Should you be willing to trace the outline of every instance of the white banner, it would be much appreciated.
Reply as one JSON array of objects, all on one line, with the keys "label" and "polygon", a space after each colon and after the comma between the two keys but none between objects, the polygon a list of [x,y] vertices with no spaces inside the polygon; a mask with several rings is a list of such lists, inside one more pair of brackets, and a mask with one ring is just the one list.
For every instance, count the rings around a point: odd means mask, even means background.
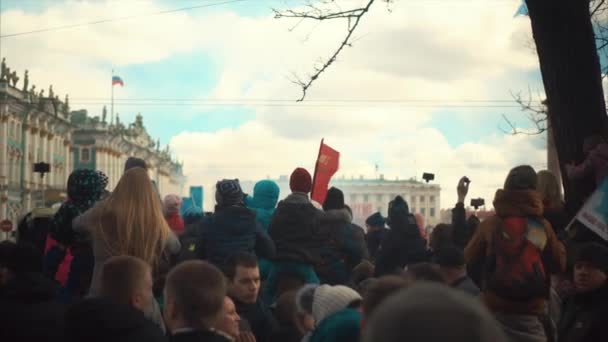
[{"label": "white banner", "polygon": [[604,239],[608,241],[608,178],[606,178],[596,190],[579,212],[576,217],[576,220],[580,221],[581,223]]}]

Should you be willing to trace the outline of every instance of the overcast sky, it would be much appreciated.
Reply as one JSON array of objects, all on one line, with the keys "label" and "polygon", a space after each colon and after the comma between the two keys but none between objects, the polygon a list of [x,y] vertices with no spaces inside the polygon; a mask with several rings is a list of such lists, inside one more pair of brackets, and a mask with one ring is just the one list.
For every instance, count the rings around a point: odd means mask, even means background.
[{"label": "overcast sky", "polygon": [[[289,80],[294,73],[305,77],[319,60],[329,56],[344,37],[347,22],[304,22],[290,30],[298,21],[274,19],[271,8],[296,8],[301,0],[251,0],[222,4],[223,0],[86,0],[1,0],[0,31],[4,35],[128,16],[133,18],[100,24],[1,38],[0,53],[12,70],[29,70],[31,84],[48,89],[50,83],[61,97],[69,92],[72,109],[86,108],[91,115],[100,115],[103,104],[110,105],[112,68],[125,82],[125,88],[115,88],[115,109],[124,121],[131,121],[139,111],[150,134],[170,146],[175,156],[184,162],[189,184],[211,185],[219,178],[261,179],[290,173],[294,167],[303,166],[312,169],[321,138],[342,153],[340,176],[374,176],[376,163],[387,179],[418,177],[424,172],[434,172],[442,189],[442,208],[454,205],[456,181],[464,174],[472,178],[471,195],[485,197],[489,203],[511,167],[526,162],[538,169],[546,167],[545,137],[511,136],[503,133],[508,127],[501,118],[504,113],[519,126],[528,127],[525,117],[512,101],[511,93],[532,90],[535,101],[542,90],[536,57],[531,46],[530,21],[525,17],[513,18],[521,0],[395,0],[389,8],[380,2],[366,15],[355,35],[356,41],[314,85],[304,103],[295,103],[301,90]],[[203,5],[207,7],[152,16],[139,16],[162,11]],[[360,0],[336,0],[343,9],[355,6]]]}]

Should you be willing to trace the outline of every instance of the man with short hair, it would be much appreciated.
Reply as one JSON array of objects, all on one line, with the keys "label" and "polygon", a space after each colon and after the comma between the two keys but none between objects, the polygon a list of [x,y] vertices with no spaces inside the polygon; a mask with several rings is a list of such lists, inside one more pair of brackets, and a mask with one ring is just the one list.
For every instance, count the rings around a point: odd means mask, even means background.
[{"label": "man with short hair", "polygon": [[144,261],[135,257],[129,256],[118,256],[109,259],[104,265],[102,271],[100,281],[101,286],[99,296],[108,299],[117,304],[122,305],[129,305],[144,312],[151,307],[151,303],[154,297],[153,292],[153,283],[151,267]]},{"label": "man with short hair", "polygon": [[438,265],[439,271],[444,278],[446,283],[450,286],[464,291],[474,296],[479,296],[480,290],[468,275],[464,258],[464,252],[458,247],[454,245],[447,245],[435,252],[434,262]]},{"label": "man with short hair", "polygon": [[153,284],[151,267],[143,260],[130,256],[117,256],[107,260],[102,269],[100,279],[100,286],[98,296],[94,298],[88,298],[73,306],[68,312],[66,317],[67,325],[66,333],[68,341],[167,341],[160,326],[147,318],[153,316],[154,300],[152,289]]},{"label": "man with short hair", "polygon": [[168,275],[164,290],[165,300],[165,318],[167,326],[171,333],[171,342],[225,342],[230,341],[213,329],[220,318],[226,292],[226,283],[221,271],[211,264],[203,261],[186,261],[175,267]]},{"label": "man with short hair", "polygon": [[249,254],[243,253],[239,253],[230,257],[226,264],[225,274],[228,279],[228,293],[236,305],[237,312],[241,318],[242,323],[241,335],[246,335],[252,332],[257,342],[265,342],[269,341],[270,337],[276,329],[277,325],[273,317],[259,298],[259,294],[261,282],[260,277],[260,272],[256,256]]}]

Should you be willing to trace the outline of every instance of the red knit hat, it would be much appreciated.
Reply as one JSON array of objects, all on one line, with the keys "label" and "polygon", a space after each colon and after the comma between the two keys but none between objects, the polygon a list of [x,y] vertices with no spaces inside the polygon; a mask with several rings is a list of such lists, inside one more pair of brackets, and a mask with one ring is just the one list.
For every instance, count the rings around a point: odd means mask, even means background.
[{"label": "red knit hat", "polygon": [[302,168],[296,168],[293,172],[290,177],[290,188],[292,192],[310,193],[312,186],[312,178],[310,174],[306,169]]}]

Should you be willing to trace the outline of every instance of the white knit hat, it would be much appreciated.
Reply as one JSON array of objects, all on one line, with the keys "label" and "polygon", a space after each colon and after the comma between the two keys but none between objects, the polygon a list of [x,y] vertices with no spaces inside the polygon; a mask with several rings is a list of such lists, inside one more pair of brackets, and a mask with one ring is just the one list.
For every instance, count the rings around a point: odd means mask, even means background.
[{"label": "white knit hat", "polygon": [[323,321],[326,318],[348,307],[353,301],[362,300],[362,297],[354,290],[348,287],[340,285],[334,286],[326,285],[322,285],[315,290],[313,302],[313,316],[317,325]]}]

